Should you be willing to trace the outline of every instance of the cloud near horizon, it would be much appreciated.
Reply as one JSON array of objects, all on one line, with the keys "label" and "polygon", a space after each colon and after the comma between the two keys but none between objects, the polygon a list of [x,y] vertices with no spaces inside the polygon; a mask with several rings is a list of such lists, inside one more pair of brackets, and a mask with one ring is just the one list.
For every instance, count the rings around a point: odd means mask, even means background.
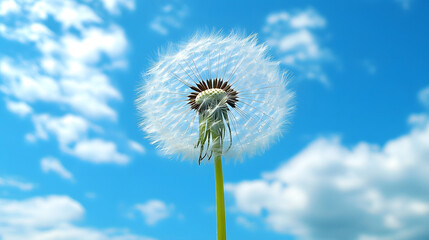
[{"label": "cloud near horizon", "polygon": [[262,174],[261,178],[226,184],[226,190],[235,198],[235,208],[250,219],[262,221],[273,231],[295,235],[300,239],[314,240],[318,239],[399,240],[415,240],[429,238],[429,230],[426,224],[429,220],[429,147],[429,112],[420,114],[412,114],[409,119],[411,125],[408,133],[393,139],[387,140],[383,147],[363,141],[353,146],[346,146],[342,144],[339,137],[321,137],[316,139],[300,152],[273,171]]},{"label": "cloud near horizon", "polygon": [[156,240],[152,238],[132,234],[126,229],[109,229],[101,230],[94,228],[81,226],[81,224],[77,225],[76,223],[84,218],[85,210],[83,206],[75,200],[67,196],[59,195],[51,195],[47,196],[41,196],[20,200],[0,199],[0,238],[7,240],[12,239],[52,240],[75,240],[79,239],[90,240]]}]

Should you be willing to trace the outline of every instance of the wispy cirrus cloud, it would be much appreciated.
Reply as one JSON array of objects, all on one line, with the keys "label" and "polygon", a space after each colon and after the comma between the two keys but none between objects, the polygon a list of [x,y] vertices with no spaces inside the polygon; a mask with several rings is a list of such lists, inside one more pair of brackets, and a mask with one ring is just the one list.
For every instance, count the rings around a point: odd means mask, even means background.
[{"label": "wispy cirrus cloud", "polygon": [[272,13],[267,16],[265,24],[263,28],[267,44],[271,46],[278,55],[281,62],[295,72],[296,77],[300,79],[317,80],[328,86],[329,81],[324,69],[325,66],[333,61],[334,57],[333,52],[323,43],[323,34],[327,24],[327,20],[314,9],[310,8],[305,10],[285,11],[281,11]]},{"label": "wispy cirrus cloud", "polygon": [[35,185],[35,184],[29,182],[25,182],[18,180],[14,178],[6,177],[0,177],[0,187],[7,187],[14,188],[18,189],[22,191],[29,191],[34,189]]},{"label": "wispy cirrus cloud", "polygon": [[42,171],[46,173],[52,172],[58,175],[64,179],[68,180],[73,181],[73,176],[71,172],[66,169],[58,159],[51,157],[46,157],[42,159],[40,163]]},{"label": "wispy cirrus cloud", "polygon": [[163,5],[160,10],[154,18],[150,23],[149,26],[152,30],[162,35],[168,35],[172,29],[177,29],[181,28],[184,20],[187,17],[189,10],[188,6],[183,3],[179,2],[170,2],[170,3]]},{"label": "wispy cirrus cloud", "polygon": [[142,154],[146,152],[146,150],[143,145],[142,145],[139,143],[135,141],[130,140],[128,143],[130,148],[134,151],[139,153]]},{"label": "wispy cirrus cloud", "polygon": [[238,211],[253,220],[265,222],[268,227],[277,232],[292,234],[301,239],[366,239],[416,240],[428,238],[429,233],[426,223],[429,219],[429,179],[427,175],[429,168],[429,112],[410,115],[411,129],[409,133],[387,141],[383,146],[362,142],[351,147],[343,145],[338,137],[320,137],[309,144],[306,148],[284,163],[276,170],[262,174],[262,178],[226,184],[226,189],[235,197],[235,205]]}]

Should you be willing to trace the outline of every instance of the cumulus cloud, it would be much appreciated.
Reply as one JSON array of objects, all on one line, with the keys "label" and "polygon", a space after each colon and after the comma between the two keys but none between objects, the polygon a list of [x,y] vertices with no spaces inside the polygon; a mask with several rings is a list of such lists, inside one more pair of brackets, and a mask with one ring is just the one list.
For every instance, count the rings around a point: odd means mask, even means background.
[{"label": "cumulus cloud", "polygon": [[35,185],[32,183],[25,182],[19,181],[15,179],[11,178],[0,177],[0,188],[1,186],[5,187],[9,187],[16,188],[22,191],[29,191],[34,189]]},{"label": "cumulus cloud", "polygon": [[84,25],[88,23],[96,22],[97,23],[101,22],[100,18],[88,5],[81,4],[75,1],[68,1],[70,0],[60,1],[41,0],[34,2],[27,2],[19,1],[23,6],[23,7],[28,13],[30,18],[34,20],[45,20],[51,15],[57,22],[61,23],[63,28],[67,28],[74,27],[78,29],[83,29]]},{"label": "cumulus cloud", "polygon": [[83,217],[84,209],[79,203],[66,196],[49,196],[47,197],[37,197],[21,201],[1,199],[0,202],[0,222],[1,222],[7,225],[13,225],[25,227],[41,228],[59,224],[63,224],[72,221],[78,220]]},{"label": "cumulus cloud", "polygon": [[50,157],[46,157],[42,159],[40,163],[42,171],[46,173],[50,172],[54,172],[55,173],[61,177],[68,180],[73,180],[73,176],[72,173],[67,170],[61,163],[58,159]]},{"label": "cumulus cloud", "polygon": [[366,240],[371,239],[410,240],[425,239],[429,237],[429,231],[426,225],[429,220],[429,162],[429,116],[424,114],[412,114],[409,121],[412,125],[410,132],[396,138],[388,140],[383,146],[362,142],[352,146],[344,146],[338,137],[322,137],[315,140],[303,150],[273,171],[265,173],[258,179],[226,184],[226,190],[234,196],[236,208],[240,212],[264,221],[272,230],[282,233],[294,234],[300,239],[353,239]]},{"label": "cumulus cloud", "polygon": [[[3,80],[0,84],[0,92],[7,96],[6,99],[15,99],[7,102],[7,109],[11,112],[24,116],[31,113],[36,133],[26,135],[27,140],[34,142],[39,139],[48,139],[51,135],[57,139],[61,150],[79,157],[84,155],[84,160],[107,162],[105,158],[83,153],[88,142],[87,135],[89,127],[93,126],[90,122],[101,120],[115,122],[117,118],[117,111],[110,105],[112,101],[120,101],[122,97],[120,92],[116,88],[109,77],[110,72],[127,67],[127,55],[128,43],[124,30],[112,21],[106,21],[105,17],[112,13],[119,13],[119,8],[135,9],[134,0],[104,0],[98,3],[90,1],[75,1],[69,0],[59,1],[39,0],[41,1],[9,0],[0,2],[0,36],[10,41],[20,44],[19,51],[10,56],[4,55],[0,57],[0,76]],[[114,153],[112,161],[124,163],[128,158],[116,152],[116,144],[103,139],[109,153]],[[33,113],[34,105],[41,102],[46,103],[47,114]],[[57,115],[59,109],[66,114],[62,117],[54,117],[48,112],[53,110]],[[96,12],[97,5],[102,4],[109,12]]]},{"label": "cumulus cloud", "polygon": [[171,3],[163,6],[157,16],[151,21],[149,25],[151,29],[159,34],[164,35],[168,35],[171,29],[176,29],[181,28],[184,20],[188,14],[188,8],[186,4],[180,3]]},{"label": "cumulus cloud", "polygon": [[[40,61],[41,69],[30,62],[22,64],[9,58],[0,59],[0,72],[4,77],[4,82],[1,89],[5,93],[27,102],[41,101],[69,105],[73,110],[92,118],[99,118],[106,117],[110,119],[116,119],[116,113],[108,104],[108,100],[121,100],[121,95],[110,83],[108,77],[97,68],[90,66],[99,62],[103,54],[115,59],[115,63],[123,61],[122,53],[126,47],[126,39],[122,30],[116,26],[112,26],[108,29],[104,30],[93,28],[86,29],[79,38],[69,34],[62,37],[59,41],[46,40],[38,44],[45,56]],[[43,38],[40,32],[28,34],[26,29],[21,33],[8,33],[8,37],[23,41],[30,39],[36,39]]]},{"label": "cumulus cloud", "polygon": [[47,114],[42,114],[38,115],[33,115],[33,122],[36,130],[34,134],[30,134],[31,136],[30,138],[35,140],[40,139],[47,140],[51,134],[52,135],[55,136],[60,145],[61,149],[65,151],[69,148],[68,146],[72,143],[84,138],[86,136],[87,132],[91,125],[87,120],[83,118],[76,115],[70,114],[65,115],[61,117],[54,117]]},{"label": "cumulus cloud", "polygon": [[272,13],[267,16],[263,31],[265,33],[267,45],[270,45],[279,56],[281,62],[295,71],[298,78],[305,79],[310,79],[317,80],[328,85],[328,79],[323,69],[326,63],[331,62],[334,58],[330,49],[323,44],[322,34],[327,24],[326,19],[313,9],[299,10],[290,12],[284,11]]},{"label": "cumulus cloud", "polygon": [[135,209],[141,213],[145,220],[145,223],[149,225],[154,225],[158,223],[160,221],[169,217],[174,207],[175,206],[167,206],[163,201],[157,200],[150,200],[145,203],[141,204],[137,204],[135,205]]},{"label": "cumulus cloud", "polygon": [[111,229],[109,230],[99,230],[94,228],[84,227],[74,225],[74,222],[83,219],[85,211],[81,204],[67,196],[52,195],[44,197],[36,197],[28,199],[20,200],[0,199],[0,235],[4,240],[13,239],[55,240],[74,240],[78,239],[93,240],[154,240],[151,238],[131,234],[126,230]]},{"label": "cumulus cloud", "polygon": [[8,27],[4,24],[0,24],[0,34],[4,36],[6,39],[19,41],[19,42],[23,43],[30,42],[35,42],[46,38],[50,36],[53,34],[47,27],[42,24],[38,23],[31,23],[31,24],[18,28],[12,28]]},{"label": "cumulus cloud", "polygon": [[45,101],[56,101],[60,99],[60,90],[57,82],[52,78],[48,76],[40,76],[32,65],[30,66],[23,66],[19,67],[19,64],[7,58],[0,59],[0,73],[3,77],[3,83],[0,88],[4,94],[13,96],[18,99],[28,103],[38,100]]},{"label": "cumulus cloud", "polygon": [[[62,44],[56,47],[65,47],[65,52],[60,52],[72,60],[84,63],[94,63],[99,61],[102,54],[105,54],[112,58],[121,57],[127,47],[127,43],[125,35],[122,29],[114,24],[105,29],[101,29],[97,27],[93,27],[87,28],[82,32],[82,36],[79,37],[75,35],[69,34],[65,35],[61,40]],[[50,49],[48,51],[54,51],[54,49]],[[55,50],[62,51],[59,49],[55,49]]]},{"label": "cumulus cloud", "polygon": [[68,114],[61,117],[54,117],[47,114],[33,115],[33,122],[35,126],[35,132],[27,135],[27,139],[31,142],[39,140],[48,140],[50,136],[54,136],[58,142],[61,150],[66,153],[77,157],[82,160],[97,163],[104,163],[125,164],[129,162],[129,157],[126,155],[118,152],[116,143],[98,138],[88,139],[88,133],[90,129],[98,130],[97,126],[94,126],[84,118],[73,114]]},{"label": "cumulus cloud", "polygon": [[84,140],[77,142],[73,149],[69,152],[83,160],[89,161],[95,163],[106,163],[125,164],[129,162],[129,158],[127,155],[119,153],[117,150],[116,144],[112,142],[101,140],[103,139],[93,139],[89,140]]},{"label": "cumulus cloud", "polygon": [[12,13],[18,13],[20,10],[20,8],[18,4],[13,0],[5,0],[0,3],[0,16],[3,15],[11,14]]},{"label": "cumulus cloud", "polygon": [[129,10],[134,10],[135,8],[135,1],[133,0],[102,0],[102,2],[105,8],[111,13],[115,14],[119,14],[120,12],[120,8],[123,7]]},{"label": "cumulus cloud", "polygon": [[33,112],[32,108],[29,105],[24,102],[18,102],[6,100],[6,108],[11,112],[23,117]]}]

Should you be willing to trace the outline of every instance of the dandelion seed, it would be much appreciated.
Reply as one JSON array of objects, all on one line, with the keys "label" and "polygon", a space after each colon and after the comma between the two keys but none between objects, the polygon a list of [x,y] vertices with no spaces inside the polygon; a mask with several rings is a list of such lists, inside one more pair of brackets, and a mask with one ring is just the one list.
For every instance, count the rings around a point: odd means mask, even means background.
[{"label": "dandelion seed", "polygon": [[[217,153],[227,158],[239,159],[246,155],[250,156],[266,149],[268,145],[280,135],[288,114],[291,110],[291,103],[292,93],[286,89],[286,75],[281,72],[278,63],[271,61],[267,56],[266,45],[258,45],[255,35],[243,38],[237,34],[232,34],[225,36],[218,34],[196,36],[186,43],[168,49],[145,75],[145,84],[141,87],[137,105],[143,119],[141,126],[147,133],[152,142],[158,145],[163,152],[169,155],[178,154],[187,159],[198,160],[199,163],[205,159],[209,160]],[[222,144],[215,144],[218,137]]]}]

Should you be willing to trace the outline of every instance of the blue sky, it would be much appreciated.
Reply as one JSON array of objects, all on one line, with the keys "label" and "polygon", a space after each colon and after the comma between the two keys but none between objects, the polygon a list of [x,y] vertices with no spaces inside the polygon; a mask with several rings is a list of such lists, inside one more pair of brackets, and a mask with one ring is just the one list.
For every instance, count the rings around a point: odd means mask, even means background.
[{"label": "blue sky", "polygon": [[145,80],[140,77],[156,59],[158,51],[175,42],[185,41],[196,32],[218,30],[228,33],[232,30],[258,34],[259,42],[266,42],[273,58],[281,62],[282,69],[294,73],[289,86],[296,94],[296,108],[285,135],[266,152],[258,156],[224,164],[228,239],[360,239],[428,239],[429,202],[429,73],[428,2],[423,0],[299,1],[156,1],[108,0],[67,1],[44,0],[38,1],[0,0],[0,7],[0,236],[1,240],[17,239],[62,240],[82,239],[87,240],[206,240],[216,239],[216,231],[213,165],[173,159],[163,156],[145,139],[145,135],[138,127],[139,117],[134,104],[138,86]]}]

